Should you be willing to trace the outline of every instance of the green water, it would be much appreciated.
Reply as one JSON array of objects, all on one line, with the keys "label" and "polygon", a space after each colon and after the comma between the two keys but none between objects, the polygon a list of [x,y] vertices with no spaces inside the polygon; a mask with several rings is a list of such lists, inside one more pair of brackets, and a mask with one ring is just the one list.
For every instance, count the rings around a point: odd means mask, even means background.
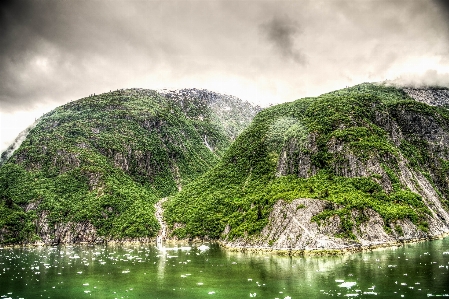
[{"label": "green water", "polygon": [[215,245],[207,244],[210,249],[202,250],[196,247],[171,249],[162,251],[150,245],[128,246],[70,246],[31,248],[0,248],[0,298],[211,298],[309,298],[348,297],[367,298],[422,298],[434,296],[449,296],[449,238],[445,239],[364,253],[332,257],[282,257],[268,254],[264,255],[227,252]]}]

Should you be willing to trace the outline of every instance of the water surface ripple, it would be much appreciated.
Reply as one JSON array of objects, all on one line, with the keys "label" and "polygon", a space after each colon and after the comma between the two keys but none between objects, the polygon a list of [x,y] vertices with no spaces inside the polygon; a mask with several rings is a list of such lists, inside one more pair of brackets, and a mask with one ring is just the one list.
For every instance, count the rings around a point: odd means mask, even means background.
[{"label": "water surface ripple", "polygon": [[211,298],[277,298],[281,299],[347,297],[368,298],[421,298],[437,296],[449,297],[449,237],[441,240],[406,245],[398,248],[379,249],[374,251],[333,257],[284,257],[273,255],[250,254],[229,252],[213,244],[199,247],[185,245],[161,250],[149,245],[121,246],[70,246],[15,248],[0,248],[0,298]]}]

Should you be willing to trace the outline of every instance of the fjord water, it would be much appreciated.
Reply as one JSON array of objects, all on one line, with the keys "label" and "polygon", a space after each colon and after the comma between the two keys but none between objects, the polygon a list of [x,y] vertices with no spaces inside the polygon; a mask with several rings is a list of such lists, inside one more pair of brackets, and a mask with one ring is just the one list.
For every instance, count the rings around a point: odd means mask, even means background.
[{"label": "fjord water", "polygon": [[340,297],[377,298],[422,298],[434,296],[449,296],[449,238],[439,240],[347,255],[320,257],[286,257],[269,254],[236,253],[227,251],[213,244],[200,247],[180,247],[161,250],[149,245],[123,246],[75,246],[8,248],[0,248],[0,298],[7,298],[211,298],[315,298]]}]

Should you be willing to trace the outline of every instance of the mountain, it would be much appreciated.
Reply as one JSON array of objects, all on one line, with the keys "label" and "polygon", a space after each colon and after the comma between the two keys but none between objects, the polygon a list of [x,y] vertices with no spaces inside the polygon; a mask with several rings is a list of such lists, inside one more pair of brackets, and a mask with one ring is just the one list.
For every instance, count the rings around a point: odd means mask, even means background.
[{"label": "mountain", "polygon": [[165,205],[165,216],[173,236],[180,238],[203,238],[220,239],[229,247],[255,247],[307,249],[339,249],[395,243],[401,241],[433,238],[449,232],[449,90],[442,88],[403,88],[378,84],[362,84],[312,98],[306,98],[265,109],[254,118],[251,124],[235,141],[226,152],[217,165],[171,198]]},{"label": "mountain", "polygon": [[0,171],[0,243],[19,243],[39,241],[48,244],[54,243],[97,242],[113,239],[147,239],[155,236],[160,227],[155,217],[154,205],[160,198],[172,195],[216,164],[236,136],[245,128],[260,109],[234,97],[203,90],[193,89],[156,91],[141,89],[127,89],[91,96],[66,104],[44,115],[30,128],[22,133],[16,141],[2,156]]}]

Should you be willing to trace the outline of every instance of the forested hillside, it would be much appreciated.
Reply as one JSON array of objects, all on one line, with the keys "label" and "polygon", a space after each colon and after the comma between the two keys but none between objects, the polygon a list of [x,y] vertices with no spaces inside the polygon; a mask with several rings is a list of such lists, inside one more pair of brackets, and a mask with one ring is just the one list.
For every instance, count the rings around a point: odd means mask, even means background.
[{"label": "forested hillside", "polygon": [[154,203],[160,198],[171,195],[215,165],[238,133],[248,124],[259,109],[236,98],[203,90],[164,91],[160,92],[141,89],[128,89],[90,96],[57,108],[41,117],[28,133],[18,149],[4,154],[4,158],[12,154],[3,164],[0,169],[0,243],[12,243],[42,241],[46,243],[99,242],[110,239],[139,238],[149,238],[155,236],[159,228],[154,213]]},{"label": "forested hillside", "polygon": [[165,215],[175,235],[181,237],[201,237],[218,238],[229,241],[240,240],[236,244],[270,246],[274,245],[297,248],[317,247],[320,240],[329,246],[338,247],[352,242],[369,244],[394,240],[426,238],[449,231],[449,113],[447,100],[441,97],[438,105],[431,106],[412,94],[421,92],[431,97],[440,93],[447,95],[448,90],[424,89],[420,91],[372,84],[362,84],[312,98],[306,98],[272,107],[259,113],[248,128],[239,136],[215,167],[172,198],[167,204]]}]

